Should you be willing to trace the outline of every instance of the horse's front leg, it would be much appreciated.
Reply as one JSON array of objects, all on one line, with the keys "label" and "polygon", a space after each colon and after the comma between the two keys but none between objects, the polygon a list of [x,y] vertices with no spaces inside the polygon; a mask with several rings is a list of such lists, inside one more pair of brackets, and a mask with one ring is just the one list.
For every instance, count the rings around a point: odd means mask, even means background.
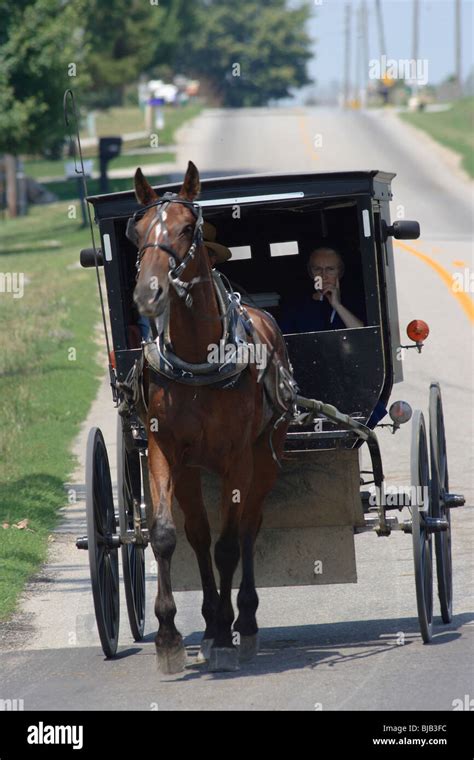
[{"label": "horse's front leg", "polygon": [[209,663],[209,671],[220,671],[237,670],[239,658],[238,651],[233,642],[232,625],[234,618],[231,596],[233,576],[237,567],[240,557],[239,529],[242,511],[252,477],[253,465],[251,453],[246,451],[231,467],[228,473],[223,476],[221,527],[220,535],[215,546],[215,561],[220,577],[220,596],[216,615],[214,644],[211,649]]},{"label": "horse's front leg", "polygon": [[197,661],[201,663],[208,660],[211,647],[214,641],[214,636],[216,614],[219,598],[212,564],[211,551],[211,532],[202,496],[201,475],[199,468],[183,467],[176,479],[175,495],[185,516],[185,531],[187,538],[197,557],[203,590],[203,599],[202,612],[206,626]]},{"label": "horse's front leg", "polygon": [[159,622],[159,627],[155,641],[159,669],[164,673],[175,673],[183,670],[186,662],[186,653],[181,635],[175,627],[176,608],[172,591],[170,567],[172,558],[176,545],[176,529],[172,514],[172,504],[174,483],[171,469],[167,460],[151,435],[149,441],[149,454],[150,486],[152,505],[152,511],[149,528],[150,541],[158,566],[158,590],[155,603],[155,613]]}]

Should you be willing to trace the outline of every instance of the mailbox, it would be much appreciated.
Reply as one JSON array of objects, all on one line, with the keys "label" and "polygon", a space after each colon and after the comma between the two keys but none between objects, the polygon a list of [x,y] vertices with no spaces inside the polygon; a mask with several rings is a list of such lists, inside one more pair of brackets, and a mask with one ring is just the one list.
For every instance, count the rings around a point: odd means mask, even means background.
[{"label": "mailbox", "polygon": [[108,187],[107,166],[109,161],[119,156],[121,152],[122,141],[122,137],[102,137],[99,141],[100,180],[100,193],[107,193],[109,188]]}]

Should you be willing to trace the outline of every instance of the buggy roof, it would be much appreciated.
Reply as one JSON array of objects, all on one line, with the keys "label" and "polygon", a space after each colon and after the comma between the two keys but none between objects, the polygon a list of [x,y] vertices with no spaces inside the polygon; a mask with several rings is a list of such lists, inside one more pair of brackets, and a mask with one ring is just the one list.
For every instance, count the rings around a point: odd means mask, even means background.
[{"label": "buggy roof", "polygon": [[[226,205],[278,201],[304,199],[319,199],[367,195],[387,201],[392,199],[390,183],[396,174],[377,170],[363,171],[333,172],[327,173],[280,173],[237,175],[225,177],[201,179],[201,191],[198,202],[202,205],[212,205],[218,201],[226,201]],[[132,190],[101,195],[88,196],[87,200],[94,206],[96,220],[113,217],[130,216],[140,208],[133,189]],[[178,192],[182,184],[182,180],[178,182],[162,184],[153,187],[159,196],[167,192]]]}]

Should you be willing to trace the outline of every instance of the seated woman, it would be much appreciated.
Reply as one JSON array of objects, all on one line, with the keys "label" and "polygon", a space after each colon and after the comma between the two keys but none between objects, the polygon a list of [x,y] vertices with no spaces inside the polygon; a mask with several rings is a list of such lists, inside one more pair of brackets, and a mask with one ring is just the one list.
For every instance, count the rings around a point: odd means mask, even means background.
[{"label": "seated woman", "polygon": [[283,333],[296,333],[364,327],[363,321],[341,302],[340,287],[340,281],[344,274],[344,263],[341,255],[335,248],[322,246],[315,249],[308,258],[307,267],[308,274],[313,282],[313,292],[308,292],[284,306],[279,321],[280,327]]}]

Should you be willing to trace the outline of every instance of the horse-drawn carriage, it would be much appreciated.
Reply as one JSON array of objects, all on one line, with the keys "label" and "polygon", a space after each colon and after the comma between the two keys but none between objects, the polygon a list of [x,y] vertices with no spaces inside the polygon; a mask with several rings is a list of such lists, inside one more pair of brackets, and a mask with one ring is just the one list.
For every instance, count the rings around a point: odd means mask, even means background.
[{"label": "horse-drawn carriage", "polygon": [[[432,540],[434,536],[439,597],[443,622],[449,623],[452,613],[452,586],[450,509],[461,505],[464,499],[449,493],[443,414],[439,385],[432,384],[429,391],[429,429],[420,410],[413,414],[407,402],[392,403],[389,413],[392,432],[412,417],[411,478],[410,521],[387,514],[404,504],[386,504],[383,469],[375,428],[385,416],[394,384],[403,380],[393,255],[391,238],[410,239],[420,235],[417,222],[390,222],[391,179],[395,176],[381,171],[240,176],[203,180],[198,200],[182,189],[190,183],[189,170],[184,184],[159,185],[153,195],[141,185],[141,204],[132,191],[88,198],[100,229],[101,247],[80,252],[83,267],[104,267],[113,345],[110,349],[110,369],[113,398],[121,413],[118,417],[118,503],[114,503],[107,453],[101,431],[92,429],[87,448],[87,537],[78,539],[78,548],[88,548],[97,625],[104,653],[112,657],[117,650],[119,621],[118,553],[121,548],[127,607],[134,639],[143,638],[145,615],[145,552],[153,522],[153,505],[160,512],[159,469],[149,478],[149,454],[154,420],[143,412],[149,388],[140,381],[148,365],[156,373],[155,383],[164,389],[157,404],[166,403],[168,389],[182,385],[196,394],[183,400],[184,404],[196,399],[206,381],[206,370],[194,359],[182,364],[160,339],[162,311],[150,311],[149,328],[136,308],[146,302],[136,294],[137,264],[143,278],[157,249],[167,262],[171,295],[191,307],[204,277],[187,278],[185,267],[190,250],[195,255],[203,241],[196,232],[204,219],[216,231],[216,239],[231,250],[232,258],[215,264],[211,274],[221,302],[221,322],[231,305],[240,318],[255,323],[255,306],[269,313],[266,327],[284,323],[283,315],[308,291],[307,258],[317,245],[334,245],[344,253],[345,274],[341,284],[341,300],[354,304],[362,327],[295,331],[284,335],[296,387],[281,361],[276,360],[276,383],[286,401],[272,419],[268,447],[283,418],[285,425],[280,454],[271,452],[280,467],[276,482],[265,501],[263,524],[254,549],[256,583],[261,587],[357,582],[353,535],[368,530],[387,537],[395,529],[412,534],[418,616],[424,642],[431,640],[433,619]],[[178,537],[172,563],[173,590],[199,589],[203,584],[203,558],[178,506],[172,511]],[[203,472],[203,491],[210,533],[215,540],[222,533],[217,474]],[[225,361],[208,382],[206,391],[227,400],[236,392]],[[176,254],[177,237],[173,237],[179,213],[192,229],[184,258]],[[429,328],[416,319],[409,326],[410,347],[420,350]],[[243,338],[228,328],[233,348],[259,342],[252,329]],[[360,447],[368,444],[372,465],[370,478],[360,468]],[[213,669],[234,667],[234,661],[220,655],[217,647]],[[169,566],[159,562],[161,583],[169,586]],[[208,641],[202,655],[208,660],[212,641]],[[263,386],[262,375],[270,375],[266,367],[255,378]],[[163,301],[162,286],[155,274],[156,287]],[[240,595],[249,590],[242,581]]]}]

